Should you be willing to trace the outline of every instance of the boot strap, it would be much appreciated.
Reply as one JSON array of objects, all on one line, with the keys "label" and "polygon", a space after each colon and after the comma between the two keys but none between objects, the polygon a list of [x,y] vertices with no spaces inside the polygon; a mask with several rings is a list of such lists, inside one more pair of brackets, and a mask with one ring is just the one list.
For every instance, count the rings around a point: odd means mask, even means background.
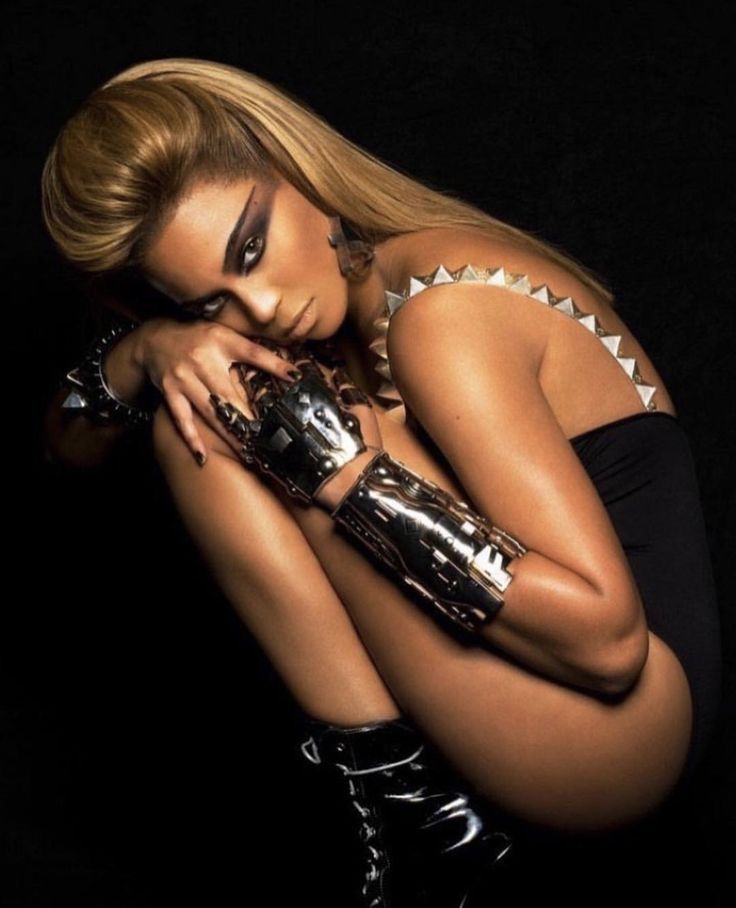
[{"label": "boot strap", "polygon": [[338,768],[346,775],[366,775],[403,766],[420,756],[425,746],[416,729],[404,719],[394,719],[374,722],[346,728],[313,720],[306,722],[312,734],[301,744],[301,750],[306,759],[315,764],[324,763]]}]

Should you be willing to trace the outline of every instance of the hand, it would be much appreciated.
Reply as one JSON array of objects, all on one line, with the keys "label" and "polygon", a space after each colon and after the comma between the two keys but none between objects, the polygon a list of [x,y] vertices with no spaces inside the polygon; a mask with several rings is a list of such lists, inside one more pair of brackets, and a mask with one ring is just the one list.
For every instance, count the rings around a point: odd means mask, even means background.
[{"label": "hand", "polygon": [[236,441],[214,414],[209,396],[214,393],[222,399],[249,410],[249,401],[238,375],[235,363],[245,363],[273,373],[291,385],[289,372],[294,368],[293,364],[267,347],[270,343],[257,338],[251,339],[223,325],[203,319],[187,322],[164,318],[154,318],[142,323],[137,330],[141,335],[133,355],[136,364],[146,372],[151,382],[159,389],[182,436],[195,456],[200,452],[206,457],[208,452],[193,420],[193,409],[235,450],[240,449]]},{"label": "hand", "polygon": [[248,415],[212,394],[211,402],[222,424],[240,442],[238,454],[246,464],[252,464],[281,483],[291,495],[306,503],[315,501],[328,505],[334,492],[343,486],[346,472],[350,474],[357,464],[365,465],[376,453],[382,443],[380,431],[369,399],[353,382],[330,342],[276,349],[301,371],[303,379],[288,384],[261,370],[241,367],[241,375],[253,413]]}]

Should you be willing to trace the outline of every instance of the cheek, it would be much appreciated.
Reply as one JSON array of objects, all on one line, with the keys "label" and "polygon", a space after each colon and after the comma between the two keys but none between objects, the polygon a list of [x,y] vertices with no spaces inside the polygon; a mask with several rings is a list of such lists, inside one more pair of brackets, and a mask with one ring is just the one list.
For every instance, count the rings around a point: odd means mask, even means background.
[{"label": "cheek", "polygon": [[344,279],[340,272],[336,252],[329,242],[329,225],[326,218],[318,210],[294,219],[293,224],[295,228],[282,237],[275,252],[278,260],[278,270],[286,283],[306,294],[338,299],[345,295]]}]

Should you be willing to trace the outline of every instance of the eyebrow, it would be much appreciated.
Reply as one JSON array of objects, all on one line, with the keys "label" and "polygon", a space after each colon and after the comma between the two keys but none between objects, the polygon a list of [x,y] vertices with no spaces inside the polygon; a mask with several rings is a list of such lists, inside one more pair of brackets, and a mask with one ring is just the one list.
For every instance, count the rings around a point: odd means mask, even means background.
[{"label": "eyebrow", "polygon": [[[239,233],[247,217],[255,189],[255,184],[251,189],[243,208],[238,218],[228,239],[225,250],[223,262],[223,273],[228,273],[229,270],[235,270],[236,266],[233,262],[234,254],[236,250],[236,244]],[[178,305],[188,309],[191,308],[197,308],[217,298],[222,295],[222,290],[219,290],[202,297],[190,300],[181,301]]]}]

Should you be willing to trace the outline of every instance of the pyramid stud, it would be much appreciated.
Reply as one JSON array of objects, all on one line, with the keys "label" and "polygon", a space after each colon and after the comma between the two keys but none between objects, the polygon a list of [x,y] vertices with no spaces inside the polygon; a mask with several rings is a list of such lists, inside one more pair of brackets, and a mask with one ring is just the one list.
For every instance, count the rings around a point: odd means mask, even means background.
[{"label": "pyramid stud", "polygon": [[391,375],[390,367],[387,360],[382,360],[377,363],[374,370],[380,374],[383,377],[390,381],[392,376]]},{"label": "pyramid stud", "polygon": [[529,295],[533,298],[547,305],[550,305],[550,294],[547,286],[543,284],[539,287],[534,289]]},{"label": "pyramid stud", "polygon": [[76,367],[67,372],[65,377],[67,381],[79,387],[84,387],[84,381],[81,376],[80,367]]},{"label": "pyramid stud", "polygon": [[633,378],[633,374],[636,367],[636,363],[634,358],[626,357],[617,357],[617,360],[626,373],[628,374],[630,378]]},{"label": "pyramid stud", "polygon": [[369,348],[378,355],[384,358],[387,358],[387,343],[385,334],[378,337],[369,344]]},{"label": "pyramid stud", "polygon": [[385,397],[391,400],[400,402],[401,398],[398,390],[392,382],[384,381],[377,392],[380,396]]},{"label": "pyramid stud", "polygon": [[423,280],[419,278],[415,277],[411,277],[410,279],[408,296],[411,297],[420,292],[424,290],[429,284]]},{"label": "pyramid stud", "polygon": [[590,315],[585,315],[577,319],[577,320],[593,333],[597,333],[597,329],[601,328],[594,314],[588,314]]},{"label": "pyramid stud", "polygon": [[554,308],[571,317],[575,318],[580,312],[570,297],[564,297],[566,298],[557,299],[553,305]]},{"label": "pyramid stud", "polygon": [[519,293],[524,295],[528,295],[531,289],[531,285],[527,276],[515,274],[511,277],[515,278],[508,288],[514,292]]},{"label": "pyramid stud", "polygon": [[461,282],[476,282],[484,280],[469,263],[462,269],[458,279]]},{"label": "pyramid stud", "polygon": [[88,404],[84,397],[82,397],[77,391],[72,390],[65,399],[61,405],[62,408],[77,409],[87,408]]},{"label": "pyramid stud", "polygon": [[636,389],[639,394],[642,401],[647,408],[650,409],[650,402],[656,390],[656,387],[645,384],[637,384]]},{"label": "pyramid stud", "polygon": [[[405,301],[404,297],[402,295],[394,293],[390,291],[386,291],[385,296],[388,310],[389,318],[402,306]],[[389,319],[385,319],[387,325]]]},{"label": "pyramid stud", "polygon": [[433,274],[431,285],[434,285],[454,282],[453,276],[447,271],[443,265],[439,265]]},{"label": "pyramid stud", "polygon": [[617,356],[620,344],[622,339],[621,335],[607,334],[609,335],[602,335],[600,338],[601,341],[614,356]]}]

